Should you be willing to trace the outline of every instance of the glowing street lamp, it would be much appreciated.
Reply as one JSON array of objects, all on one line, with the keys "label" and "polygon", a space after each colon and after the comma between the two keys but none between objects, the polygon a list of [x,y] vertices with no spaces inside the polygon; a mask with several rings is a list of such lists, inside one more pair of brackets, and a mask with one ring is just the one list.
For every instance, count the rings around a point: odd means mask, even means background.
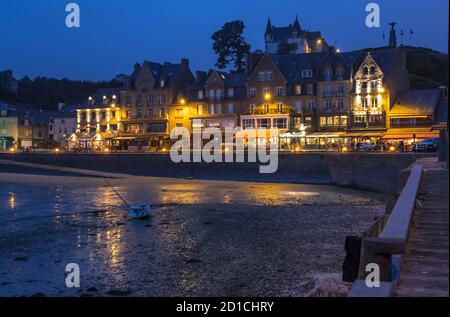
[{"label": "glowing street lamp", "polygon": [[270,93],[266,93],[264,96],[265,101],[266,100],[270,100],[271,98],[271,94]]},{"label": "glowing street lamp", "polygon": [[181,104],[184,105],[186,104],[186,101],[183,97],[180,101]]}]

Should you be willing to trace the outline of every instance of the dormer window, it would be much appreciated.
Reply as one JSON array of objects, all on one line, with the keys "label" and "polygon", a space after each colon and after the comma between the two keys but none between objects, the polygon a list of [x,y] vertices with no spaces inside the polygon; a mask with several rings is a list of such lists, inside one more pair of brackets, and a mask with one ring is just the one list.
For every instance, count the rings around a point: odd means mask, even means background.
[{"label": "dormer window", "polygon": [[329,68],[325,70],[325,78],[327,81],[331,81],[333,76],[333,72],[331,68]]},{"label": "dormer window", "polygon": [[302,74],[301,72],[302,78],[309,78],[313,77],[313,72],[310,68],[309,70],[302,70]]},{"label": "dormer window", "polygon": [[160,83],[160,87],[163,88],[165,87],[165,80],[161,80]]},{"label": "dormer window", "polygon": [[339,80],[343,80],[344,78],[344,69],[342,67],[338,67],[340,68],[337,68],[337,79]]},{"label": "dormer window", "polygon": [[149,91],[149,84],[146,80],[144,83],[143,81],[142,88],[142,92],[144,92],[144,93]]},{"label": "dormer window", "polygon": [[205,97],[204,96],[203,90],[199,90],[198,93],[198,99],[201,100]]}]

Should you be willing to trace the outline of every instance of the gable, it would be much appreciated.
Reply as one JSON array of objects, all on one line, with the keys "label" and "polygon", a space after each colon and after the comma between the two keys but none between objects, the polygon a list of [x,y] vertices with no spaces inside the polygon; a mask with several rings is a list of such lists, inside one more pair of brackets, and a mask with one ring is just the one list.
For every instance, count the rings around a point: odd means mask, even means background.
[{"label": "gable", "polygon": [[218,73],[220,72],[214,71],[213,71],[206,82],[206,87],[212,86],[215,87],[219,87],[217,86],[223,87],[224,85],[224,80],[225,75]]},{"label": "gable", "polygon": [[272,80],[268,83],[273,82],[282,82],[287,83],[286,79],[280,70],[273,62],[269,56],[269,55],[265,54],[261,59],[249,77],[248,82],[252,83],[256,83],[261,81],[259,79],[260,73],[267,72],[271,72],[273,77],[272,76]]},{"label": "gable", "polygon": [[370,75],[375,77],[380,78],[384,77],[384,73],[379,65],[374,59],[370,53],[367,53],[366,57],[362,63],[359,67],[355,75],[356,80],[357,79],[361,79],[366,77]]}]

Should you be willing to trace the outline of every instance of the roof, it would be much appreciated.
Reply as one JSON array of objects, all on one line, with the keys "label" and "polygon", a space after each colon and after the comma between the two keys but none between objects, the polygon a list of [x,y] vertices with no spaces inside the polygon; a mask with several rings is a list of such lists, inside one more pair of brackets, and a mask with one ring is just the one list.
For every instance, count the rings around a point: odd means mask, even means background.
[{"label": "roof", "polygon": [[244,87],[246,86],[246,82],[248,77],[247,74],[243,73],[230,73],[232,74],[227,74],[227,75],[224,81],[226,87],[236,88],[237,87]]},{"label": "roof", "polygon": [[282,73],[286,80],[290,83],[295,83],[303,81],[310,81],[312,78],[303,78],[301,75],[301,71],[311,69],[316,71],[313,75],[313,79],[317,79],[317,71],[322,63],[327,59],[328,54],[324,52],[319,53],[299,54],[279,55],[273,54],[269,54],[269,56],[272,61],[278,68]]},{"label": "roof", "polygon": [[434,123],[447,123],[448,121],[448,97],[444,98],[443,97],[440,103],[438,103],[438,104],[435,111]]},{"label": "roof", "polygon": [[392,116],[393,115],[401,115],[405,116],[410,115],[435,115],[436,106],[441,102],[442,92],[440,89],[423,89],[421,90],[414,90],[402,91],[398,92],[396,100],[394,105],[390,112]]},{"label": "roof", "polygon": [[[217,73],[222,77],[224,84],[226,88],[232,88],[245,87],[248,75],[244,73],[229,73],[221,71],[215,71]],[[212,71],[211,69],[207,75],[195,80],[195,82],[191,84],[186,88],[189,90],[197,90],[204,89],[211,75],[214,71]]]},{"label": "roof", "polygon": [[[12,116],[23,117],[26,115],[28,116],[28,120],[33,124],[49,124],[50,118],[55,116],[56,112],[52,111],[36,109],[27,107],[20,105],[6,105],[7,110],[8,112],[8,116]],[[1,107],[5,107],[5,103],[4,105]]]}]

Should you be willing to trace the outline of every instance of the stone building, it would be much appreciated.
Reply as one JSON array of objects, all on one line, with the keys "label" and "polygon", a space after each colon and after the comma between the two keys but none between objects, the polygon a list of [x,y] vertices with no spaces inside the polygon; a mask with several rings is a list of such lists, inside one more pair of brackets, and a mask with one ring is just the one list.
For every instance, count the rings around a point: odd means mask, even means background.
[{"label": "stone building", "polygon": [[60,104],[58,107],[58,111],[54,113],[50,119],[49,134],[49,138],[52,138],[56,146],[65,149],[69,148],[68,142],[72,135],[76,133],[77,129],[77,106],[71,105]]},{"label": "stone building", "polygon": [[88,101],[76,110],[76,120],[77,124],[75,133],[69,138],[68,145],[69,149],[92,149],[101,150],[106,148],[112,144],[117,139],[122,128],[122,112],[119,106],[120,102],[120,96],[121,88],[113,88],[111,89],[100,89],[94,95],[89,97]]},{"label": "stone building", "polygon": [[313,32],[302,29],[297,16],[294,23],[286,27],[275,27],[269,18],[267,23],[265,35],[265,52],[271,54],[276,54],[280,53],[285,54],[290,54],[311,53],[328,51],[333,48],[328,45],[326,41],[322,36],[321,32]]},{"label": "stone building", "polygon": [[127,147],[130,146],[145,149],[149,148],[156,150],[165,148],[165,144],[169,143],[169,106],[174,103],[179,92],[194,81],[194,77],[189,67],[189,61],[183,58],[179,64],[173,64],[167,62],[163,64],[153,62],[145,61],[142,65],[136,64],[131,79],[130,89],[121,92],[122,125],[121,136],[123,140],[128,141],[121,145]]},{"label": "stone building", "polygon": [[54,112],[30,108],[19,105],[10,105],[2,104],[0,107],[0,141],[1,149],[5,150],[9,148],[22,149],[49,149],[53,147],[53,140],[50,135],[49,130],[51,125],[50,122]]},{"label": "stone building", "polygon": [[229,73],[211,70],[207,73],[205,72],[197,72],[195,81],[179,94],[179,98],[171,105],[170,112],[170,129],[181,126],[187,128],[191,133],[194,127],[200,128],[215,127],[223,130],[225,128],[235,128],[238,124],[238,116],[247,109],[246,96],[246,85],[247,75],[244,73]]}]

